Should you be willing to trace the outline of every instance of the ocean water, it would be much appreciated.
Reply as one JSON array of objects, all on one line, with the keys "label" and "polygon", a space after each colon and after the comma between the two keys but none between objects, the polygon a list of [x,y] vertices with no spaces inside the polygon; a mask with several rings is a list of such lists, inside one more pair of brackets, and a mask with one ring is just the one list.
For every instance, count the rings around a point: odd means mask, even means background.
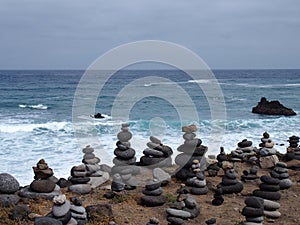
[{"label": "ocean water", "polygon": [[[122,104],[129,104],[124,97],[124,93],[129,93],[128,99],[140,94],[144,90],[152,95],[136,100],[130,109],[128,120],[133,137],[131,142],[138,159],[142,154],[150,135],[156,135],[162,138],[163,142],[171,147],[177,155],[176,148],[183,142],[181,128],[182,123],[187,125],[187,121],[182,122],[177,108],[170,103],[175,99],[185,114],[188,108],[188,100],[178,96],[181,89],[185,91],[194,104],[199,120],[194,121],[198,127],[197,135],[209,149],[208,154],[218,154],[220,146],[211,143],[213,118],[210,106],[210,101],[206,94],[199,86],[208,87],[211,80],[207,79],[193,80],[183,72],[178,70],[123,70],[116,73],[107,81],[97,96],[95,109],[78,116],[75,112],[77,107],[73,100],[80,81],[85,71],[74,70],[58,71],[27,71],[0,71],[0,173],[6,172],[15,176],[22,185],[29,184],[33,178],[32,166],[36,164],[39,159],[44,158],[57,177],[68,177],[72,166],[80,164],[82,159],[82,154],[81,150],[85,145],[92,144],[95,149],[95,154],[101,158],[101,163],[112,165],[113,151],[115,147],[116,135],[120,129],[122,121],[118,121],[111,117],[113,108],[123,111],[122,107],[116,107]],[[252,114],[251,110],[263,96],[270,100],[278,100],[286,106],[294,109],[299,115],[300,111],[299,99],[300,93],[300,70],[215,70],[214,74],[222,91],[222,96],[225,100],[226,120],[218,121],[224,128],[224,135],[216,136],[227,153],[236,148],[238,142],[246,138],[252,141],[254,146],[258,146],[263,132],[269,132],[279,151],[284,152],[288,144],[286,140],[292,135],[299,135],[300,116],[287,117],[281,116],[269,116]],[[93,119],[88,115],[100,112],[107,117],[100,120]],[[94,94],[95,90],[85,87],[86,96],[79,96],[83,99],[89,98],[89,94]],[[139,83],[133,83],[138,80],[151,76],[159,77],[163,79],[146,79]],[[156,91],[155,86],[165,94],[165,99],[159,97]],[[74,122],[79,118],[81,126],[75,126]],[[123,97],[117,100],[121,92]],[[93,87],[97,87],[96,80]],[[79,107],[86,107],[82,103]]]}]

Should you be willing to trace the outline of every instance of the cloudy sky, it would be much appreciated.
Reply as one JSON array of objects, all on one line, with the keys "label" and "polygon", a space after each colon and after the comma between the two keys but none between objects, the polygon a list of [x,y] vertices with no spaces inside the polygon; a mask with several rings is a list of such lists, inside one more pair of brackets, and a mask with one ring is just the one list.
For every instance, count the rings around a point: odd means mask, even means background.
[{"label": "cloudy sky", "polygon": [[109,1],[95,0],[84,1],[80,0],[0,0],[0,69],[86,69],[95,59],[109,50],[119,45],[134,41],[149,39],[169,41],[185,46],[198,54],[212,68],[218,69],[259,68],[300,68],[300,0],[200,0],[148,0],[113,0]]}]

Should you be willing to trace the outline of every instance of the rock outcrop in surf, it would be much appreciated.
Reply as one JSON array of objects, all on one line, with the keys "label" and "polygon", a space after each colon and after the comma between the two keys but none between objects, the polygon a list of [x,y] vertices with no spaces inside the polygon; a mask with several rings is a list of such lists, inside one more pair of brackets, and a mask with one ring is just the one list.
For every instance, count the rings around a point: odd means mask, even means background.
[{"label": "rock outcrop in surf", "polygon": [[278,101],[269,101],[264,97],[262,97],[260,101],[256,106],[252,108],[252,113],[262,114],[269,115],[279,115],[292,116],[297,114],[291,109],[284,106]]}]

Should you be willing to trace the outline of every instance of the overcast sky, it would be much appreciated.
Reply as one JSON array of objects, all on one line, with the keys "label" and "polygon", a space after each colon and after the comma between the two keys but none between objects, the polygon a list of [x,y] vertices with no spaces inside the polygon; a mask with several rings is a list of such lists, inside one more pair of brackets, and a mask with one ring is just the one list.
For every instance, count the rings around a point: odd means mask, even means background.
[{"label": "overcast sky", "polygon": [[96,0],[0,0],[0,69],[85,69],[98,57],[110,49],[124,43],[141,40],[150,39],[169,41],[185,46],[198,54],[213,69],[263,68],[300,68],[300,0],[200,0],[151,0],[147,1],[137,0],[102,1]]}]

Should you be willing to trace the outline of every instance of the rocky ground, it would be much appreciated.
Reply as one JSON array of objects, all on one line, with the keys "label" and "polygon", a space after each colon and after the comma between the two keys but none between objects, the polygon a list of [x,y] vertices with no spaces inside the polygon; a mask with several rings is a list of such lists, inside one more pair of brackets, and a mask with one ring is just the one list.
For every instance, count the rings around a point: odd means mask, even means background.
[{"label": "rocky ground", "polygon": [[[79,196],[82,200],[84,206],[93,205],[101,203],[107,203],[111,204],[113,213],[113,218],[116,223],[120,225],[128,224],[131,225],[145,225],[151,217],[155,217],[159,219],[161,225],[166,225],[166,211],[168,204],[158,207],[153,208],[143,207],[140,203],[140,198],[142,194],[143,187],[139,187],[135,190],[122,193],[110,200],[102,196],[109,191],[103,186],[97,188],[87,195]],[[213,206],[211,202],[213,198],[213,191],[221,180],[222,173],[220,171],[218,177],[207,177],[208,186],[210,190],[207,195],[199,196],[194,196],[201,208],[200,216],[192,220],[188,221],[188,224],[205,224],[206,219],[217,218],[217,225],[231,225],[240,224],[245,219],[240,213],[245,205],[244,201],[247,196],[251,195],[253,190],[258,188],[258,182],[250,182],[244,183],[244,190],[239,194],[224,195],[225,202],[220,206]],[[300,224],[300,217],[299,213],[300,203],[299,199],[300,195],[300,171],[289,170],[290,178],[293,182],[293,186],[289,190],[281,191],[282,197],[280,201],[281,206],[279,210],[283,216],[276,220],[271,220],[265,219],[264,224],[293,225]],[[34,200],[30,200],[22,199],[22,203],[28,205],[32,212],[41,215],[45,215],[51,211],[52,201],[40,199]],[[35,224],[30,219],[21,221],[13,221],[9,219],[9,216],[11,208],[2,208],[0,211],[0,224]],[[163,188],[165,196],[167,195],[169,203],[175,200],[176,196],[176,191],[181,184],[174,177],[169,184]],[[89,215],[91,218],[88,225],[101,224],[107,224],[111,218],[101,217],[94,215]],[[235,168],[241,176],[243,169],[249,168],[247,164],[236,163]],[[258,175],[269,174],[269,170],[263,170],[259,169]],[[68,198],[75,195],[63,190]],[[110,187],[110,182],[106,182],[106,187]]]}]

